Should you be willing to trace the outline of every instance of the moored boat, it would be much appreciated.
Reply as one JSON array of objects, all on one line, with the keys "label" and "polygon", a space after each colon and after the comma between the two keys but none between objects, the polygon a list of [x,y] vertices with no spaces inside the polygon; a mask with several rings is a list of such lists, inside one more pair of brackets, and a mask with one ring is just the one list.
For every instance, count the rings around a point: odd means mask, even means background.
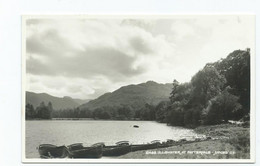
[{"label": "moored boat", "polygon": [[119,141],[121,142],[117,142],[115,146],[104,146],[103,149],[103,156],[118,156],[123,155],[127,153],[131,152],[131,146],[128,141]]},{"label": "moored boat", "polygon": [[67,147],[63,145],[64,146],[58,146],[50,144],[41,144],[40,146],[39,144],[38,151],[39,153],[41,158],[64,158],[68,156],[68,151]]},{"label": "moored boat", "polygon": [[188,143],[187,139],[185,138],[181,139],[177,142],[183,144]]},{"label": "moored boat", "polygon": [[151,141],[151,144],[153,144],[157,145],[157,147],[161,144],[160,140],[155,140]]},{"label": "moored boat", "polygon": [[153,144],[149,143],[147,144],[135,144],[131,145],[131,150],[132,152],[140,150],[146,150],[153,149],[157,148],[157,144]]},{"label": "moored boat", "polygon": [[83,144],[81,143],[75,143],[67,146],[68,150],[72,151],[73,150],[78,150],[83,148]]},{"label": "moored boat", "polygon": [[176,142],[175,141],[171,139],[167,139],[166,141],[159,144],[158,143],[158,148],[163,148],[172,146],[176,144]]},{"label": "moored boat", "polygon": [[166,142],[166,143],[171,144],[175,143],[175,141],[171,139],[167,139]]},{"label": "moored boat", "polygon": [[71,144],[74,145],[69,148],[69,157],[72,158],[100,158],[102,157],[103,149],[103,144],[97,143],[99,144],[95,144],[90,147],[85,147],[81,144],[82,145],[78,144]]}]

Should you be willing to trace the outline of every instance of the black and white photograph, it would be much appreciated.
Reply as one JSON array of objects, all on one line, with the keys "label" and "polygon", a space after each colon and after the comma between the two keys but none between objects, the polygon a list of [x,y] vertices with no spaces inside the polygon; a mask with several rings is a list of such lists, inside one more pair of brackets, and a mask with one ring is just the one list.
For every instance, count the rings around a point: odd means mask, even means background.
[{"label": "black and white photograph", "polygon": [[254,137],[255,133],[255,99],[254,95],[255,65],[255,16],[238,14],[228,15],[205,15],[24,15],[22,19],[23,84],[22,123],[22,140],[23,162],[60,162],[64,163],[91,162],[97,163],[102,162],[166,162],[170,163],[181,162],[248,162],[253,162],[255,157]]}]

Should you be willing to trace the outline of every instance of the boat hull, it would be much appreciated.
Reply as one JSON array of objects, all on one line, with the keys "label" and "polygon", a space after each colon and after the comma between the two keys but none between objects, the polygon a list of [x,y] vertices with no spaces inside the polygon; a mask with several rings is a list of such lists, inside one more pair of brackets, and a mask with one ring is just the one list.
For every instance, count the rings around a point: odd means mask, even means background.
[{"label": "boat hull", "polygon": [[131,146],[129,145],[125,146],[107,146],[103,148],[103,156],[118,156],[123,155],[127,153],[131,152]]},{"label": "boat hull", "polygon": [[66,146],[58,146],[47,144],[43,144],[38,147],[38,151],[40,155],[41,158],[64,158],[68,156],[68,152]]},{"label": "boat hull", "polygon": [[73,150],[69,151],[69,157],[72,158],[101,158],[102,156],[103,151],[103,147],[101,146],[97,147],[85,147],[81,149]]},{"label": "boat hull", "polygon": [[158,147],[158,145],[156,144],[136,144],[138,145],[133,145],[131,146],[131,150],[132,152],[141,150],[145,150],[154,149]]}]

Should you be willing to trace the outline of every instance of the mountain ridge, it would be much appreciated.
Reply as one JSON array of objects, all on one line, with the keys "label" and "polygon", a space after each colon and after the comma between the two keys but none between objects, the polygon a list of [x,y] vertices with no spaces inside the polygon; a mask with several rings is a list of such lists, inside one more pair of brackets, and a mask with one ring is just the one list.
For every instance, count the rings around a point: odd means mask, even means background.
[{"label": "mountain ridge", "polygon": [[133,108],[134,109],[138,109],[144,107],[146,103],[147,104],[155,105],[162,101],[169,100],[170,94],[172,88],[172,84],[170,83],[163,84],[152,81],[146,81],[148,82],[137,84],[132,84],[124,86],[123,86],[112,92],[109,92],[104,94],[97,98],[79,106],[80,109],[84,109],[86,108],[92,110],[97,109],[95,108],[105,107],[107,106],[112,107],[129,106]]},{"label": "mountain ridge", "polygon": [[51,102],[53,107],[53,109],[57,110],[62,109],[76,108],[77,107],[84,103],[85,103],[90,100],[85,99],[87,100],[78,99],[74,99],[68,96],[60,97],[53,96],[47,93],[37,93],[29,91],[26,91],[26,104],[28,103],[33,105],[35,108],[39,106],[41,102],[44,102],[46,104],[49,102]]}]

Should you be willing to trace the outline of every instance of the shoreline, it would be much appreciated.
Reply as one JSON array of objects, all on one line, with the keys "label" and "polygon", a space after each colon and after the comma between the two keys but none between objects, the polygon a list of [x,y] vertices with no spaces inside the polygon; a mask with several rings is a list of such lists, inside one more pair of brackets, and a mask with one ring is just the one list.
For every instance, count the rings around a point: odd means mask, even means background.
[{"label": "shoreline", "polygon": [[[237,124],[222,124],[218,125],[214,125],[200,126],[191,130],[200,135],[204,135],[206,138],[210,137],[209,139],[198,141],[180,144],[181,145],[174,145],[169,147],[161,148],[146,150],[142,150],[128,153],[124,155],[116,157],[116,159],[178,159],[250,159],[250,128],[248,127]],[[176,126],[168,126],[171,127],[179,127],[187,129],[191,129],[186,127]],[[117,121],[115,120],[95,120],[98,121]],[[36,121],[39,119],[27,120],[30,121]],[[151,122],[159,123],[160,122],[152,121]],[[43,120],[47,120],[49,119],[40,119]],[[95,121],[92,118],[91,121]],[[50,121],[55,121],[55,120],[48,120]],[[56,120],[57,122],[61,120]]]},{"label": "shoreline", "polygon": [[249,128],[245,128],[241,126],[232,124],[220,124],[222,125],[201,126],[194,129],[195,132],[199,134],[203,134],[209,137],[215,138],[216,139],[205,140],[200,142],[196,142],[163,148],[160,148],[152,150],[146,150],[131,152],[125,155],[118,157],[120,159],[250,159],[250,147]]},{"label": "shoreline", "polygon": [[128,120],[113,119],[101,119],[85,118],[56,118],[58,119],[54,118],[52,119],[25,119],[25,121],[64,121],[62,120],[67,121],[65,120],[70,121],[85,121],[83,120],[89,121],[87,120],[94,121],[146,121],[155,122],[157,121],[146,120],[142,120],[128,119],[130,120],[126,119]]}]

